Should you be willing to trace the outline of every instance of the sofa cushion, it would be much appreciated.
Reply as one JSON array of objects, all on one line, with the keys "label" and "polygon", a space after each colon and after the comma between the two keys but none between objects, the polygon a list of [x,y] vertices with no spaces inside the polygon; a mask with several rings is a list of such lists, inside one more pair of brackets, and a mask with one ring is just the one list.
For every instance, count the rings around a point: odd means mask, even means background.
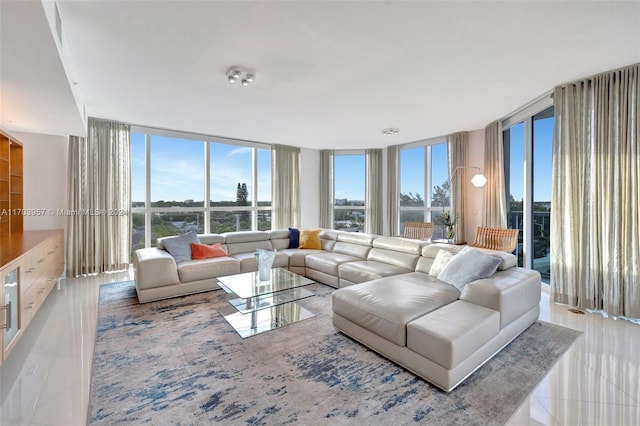
[{"label": "sofa cushion", "polygon": [[223,235],[217,234],[198,234],[198,236],[200,243],[205,244],[212,245],[218,243],[222,244],[224,248],[225,241],[225,237]]},{"label": "sofa cushion", "polygon": [[326,252],[322,250],[308,249],[284,249],[277,252],[289,256],[289,267],[305,267],[306,265],[305,260],[307,256],[314,254],[324,253]]},{"label": "sofa cushion", "polygon": [[333,253],[323,252],[321,253],[308,255],[305,260],[305,264],[306,268],[313,269],[333,276],[338,277],[338,266],[346,262],[358,261],[362,259],[356,257],[338,253]]},{"label": "sofa cushion", "polygon": [[415,319],[452,302],[458,299],[460,293],[456,288],[438,282],[435,278],[423,273],[412,272],[405,274],[383,278],[354,285],[336,290],[332,296],[333,311],[348,320],[400,346],[406,346],[406,325]]},{"label": "sofa cushion", "polygon": [[177,263],[188,261],[192,260],[191,243],[200,243],[196,231],[192,231],[178,236],[163,238],[162,243],[165,249],[173,256]]},{"label": "sofa cushion", "polygon": [[517,266],[517,258],[514,254],[501,251],[477,247],[466,246],[459,252],[461,253],[465,252],[469,250],[477,250],[490,255],[499,259],[500,263],[497,269],[502,271]]},{"label": "sofa cushion", "polygon": [[307,229],[302,229],[299,233],[299,249],[322,249],[322,245],[319,236],[322,230],[318,229],[309,230]]},{"label": "sofa cushion", "polygon": [[487,278],[494,274],[501,261],[497,258],[483,253],[477,250],[472,249],[458,254],[450,260],[442,271],[438,276],[438,280],[454,286],[461,292],[467,284],[478,279]]},{"label": "sofa cushion", "polygon": [[374,261],[361,261],[357,262],[349,262],[339,265],[338,270],[340,279],[349,281],[351,283],[359,283],[393,275],[397,275],[405,273],[412,272],[412,269]]},{"label": "sofa cushion", "polygon": [[[243,253],[237,253],[230,256],[240,261],[240,273],[258,271],[257,259],[256,261],[255,251],[251,252]],[[281,252],[277,251],[275,255],[274,260],[272,266],[273,268],[282,267],[288,267],[288,256]]]},{"label": "sofa cushion", "polygon": [[425,241],[416,240],[394,237],[381,237],[373,240],[372,247],[377,248],[390,250],[415,255],[420,255],[423,247],[427,244]]},{"label": "sofa cushion", "polygon": [[289,248],[289,233],[288,229],[280,229],[276,230],[272,230],[266,231],[269,235],[271,244],[273,249],[280,250]]},{"label": "sofa cushion", "polygon": [[178,266],[178,273],[181,283],[209,279],[227,275],[231,275],[240,273],[240,262],[236,259],[229,257],[219,257],[208,259],[182,262]]},{"label": "sofa cushion", "polygon": [[407,347],[434,362],[448,369],[452,369],[489,341],[499,333],[500,316],[497,311],[467,302],[458,300],[411,322],[407,326]]}]

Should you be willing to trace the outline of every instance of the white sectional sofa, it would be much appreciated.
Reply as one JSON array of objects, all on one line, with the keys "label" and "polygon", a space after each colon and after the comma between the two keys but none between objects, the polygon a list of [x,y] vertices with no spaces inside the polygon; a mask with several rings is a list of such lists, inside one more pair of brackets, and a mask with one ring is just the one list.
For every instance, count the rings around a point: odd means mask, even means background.
[{"label": "white sectional sofa", "polygon": [[[200,242],[206,244],[220,243],[228,255],[209,259],[177,262],[164,248],[163,239],[158,240],[158,247],[137,250],[134,256],[134,268],[137,293],[140,303],[220,288],[215,277],[258,270],[254,254],[256,249],[277,250],[274,267],[281,267],[339,289],[332,294],[333,324],[339,330],[444,390],[450,391],[538,319],[541,278],[539,272],[516,267],[516,257],[508,253],[483,250],[492,259],[493,269],[487,278],[475,279],[462,286],[441,281],[442,275],[433,275],[433,266],[443,254],[463,262],[463,247],[401,238],[323,230],[320,234],[321,249],[307,249],[289,248],[289,230],[264,231],[199,235]],[[481,256],[474,248],[474,256]]]}]

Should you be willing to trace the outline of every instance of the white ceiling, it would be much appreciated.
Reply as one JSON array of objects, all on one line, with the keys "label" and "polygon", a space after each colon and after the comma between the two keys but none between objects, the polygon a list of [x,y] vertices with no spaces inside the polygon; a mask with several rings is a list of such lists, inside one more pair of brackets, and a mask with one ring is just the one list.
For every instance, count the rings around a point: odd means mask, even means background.
[{"label": "white ceiling", "polygon": [[[63,25],[63,35],[87,115],[118,120],[141,125],[250,140],[315,148],[350,149],[384,146],[435,137],[459,131],[479,129],[552,89],[555,85],[640,61],[640,1],[494,2],[369,2],[77,1],[57,1]],[[225,71],[233,64],[255,70],[256,81],[247,88],[226,82]],[[392,137],[383,136],[380,129],[397,126],[401,133]],[[23,96],[36,96],[22,86]],[[3,31],[2,54],[7,43]],[[3,97],[7,87],[2,74]]]}]

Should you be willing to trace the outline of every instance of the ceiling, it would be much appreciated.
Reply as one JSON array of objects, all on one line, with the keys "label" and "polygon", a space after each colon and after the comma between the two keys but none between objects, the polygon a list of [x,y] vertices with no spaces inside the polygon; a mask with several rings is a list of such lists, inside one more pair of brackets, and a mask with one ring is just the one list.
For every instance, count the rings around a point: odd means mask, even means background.
[{"label": "ceiling", "polygon": [[[410,142],[461,131],[481,129],[491,121],[503,117],[562,83],[640,61],[640,2],[520,1],[425,2],[129,1],[57,1],[63,29],[62,61],[70,83],[50,82],[66,92],[76,90],[87,115],[147,126],[241,139],[313,148],[356,149]],[[65,119],[55,118],[57,125],[49,123],[61,111],[49,101],[50,117],[38,110],[27,124],[5,122],[14,111],[4,100],[7,91],[31,100],[40,98],[44,89],[15,71],[6,73],[4,62],[17,60],[4,52],[12,45],[44,44],[29,32],[21,35],[18,27],[9,40],[2,28],[2,67],[3,125],[36,132],[63,131]],[[225,72],[232,64],[255,70],[256,81],[248,87],[227,83]],[[396,136],[383,136],[380,131],[390,126],[401,129]],[[77,124],[69,123],[67,133],[77,132]],[[14,27],[21,26],[17,18],[11,20]],[[43,62],[43,72],[47,74],[48,63]],[[3,28],[7,20],[3,9]]]}]

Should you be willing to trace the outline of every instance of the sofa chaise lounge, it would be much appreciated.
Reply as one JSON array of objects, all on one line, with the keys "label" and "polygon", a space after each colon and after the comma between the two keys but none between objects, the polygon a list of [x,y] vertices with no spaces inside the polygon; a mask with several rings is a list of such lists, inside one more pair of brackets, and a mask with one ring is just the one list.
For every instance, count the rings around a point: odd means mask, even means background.
[{"label": "sofa chaise lounge", "polygon": [[442,282],[429,272],[440,249],[459,253],[460,247],[435,244],[424,248],[413,272],[381,278],[339,289],[332,294],[333,323],[335,327],[363,344],[446,391],[450,391],[533,323],[539,317],[539,309],[541,277],[537,271],[515,267],[515,256],[489,251],[484,252],[501,257],[500,270],[488,278],[475,280],[465,285],[461,291],[454,286]]}]

